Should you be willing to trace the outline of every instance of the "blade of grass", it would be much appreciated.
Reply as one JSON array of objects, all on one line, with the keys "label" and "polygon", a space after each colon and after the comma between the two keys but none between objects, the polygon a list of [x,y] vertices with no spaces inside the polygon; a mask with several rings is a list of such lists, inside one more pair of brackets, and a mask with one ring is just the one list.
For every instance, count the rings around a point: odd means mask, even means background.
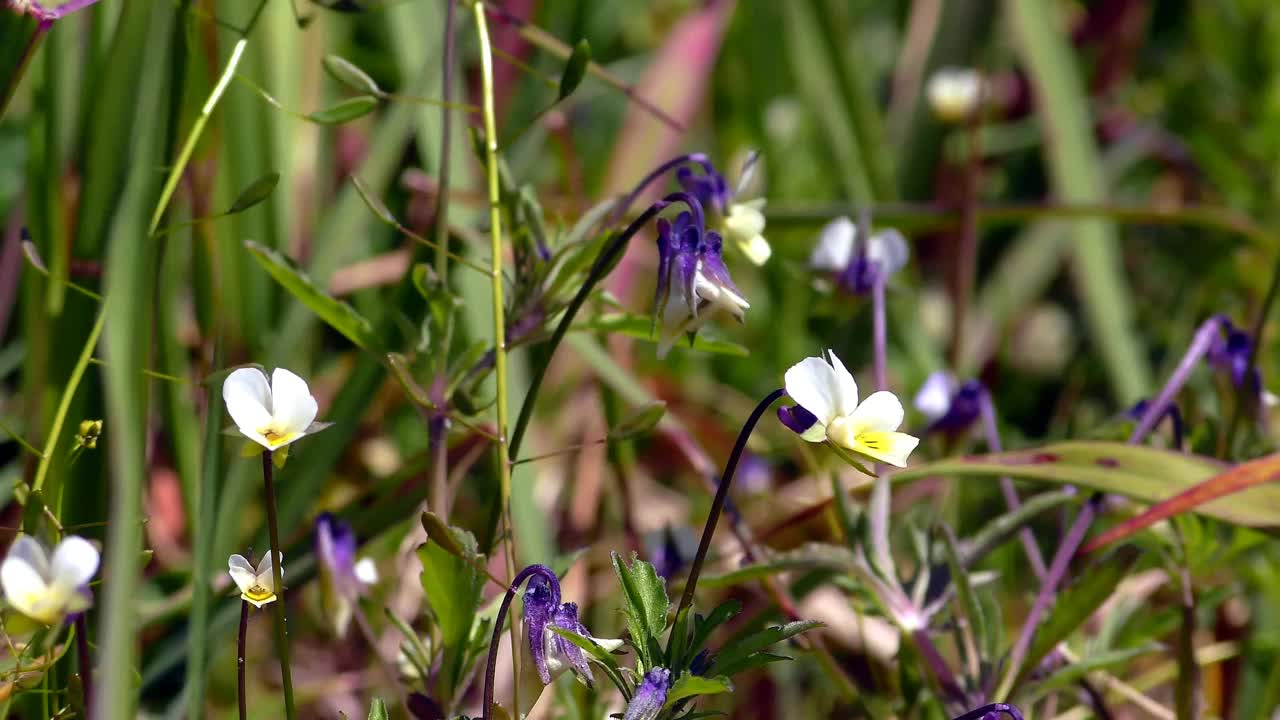
[{"label": "blade of grass", "polygon": [[[1065,34],[1057,21],[1056,6],[1044,0],[1013,0],[1004,4],[1020,56],[1027,68],[1037,104],[1037,113],[1045,129],[1045,158],[1056,195],[1066,203],[1098,203],[1106,200],[1107,187],[1089,113],[1090,103]],[[1125,278],[1114,224],[1099,219],[1076,223],[1073,275],[1097,352],[1106,367],[1114,398],[1123,407],[1150,393],[1152,381],[1133,322],[1134,309]]]}]

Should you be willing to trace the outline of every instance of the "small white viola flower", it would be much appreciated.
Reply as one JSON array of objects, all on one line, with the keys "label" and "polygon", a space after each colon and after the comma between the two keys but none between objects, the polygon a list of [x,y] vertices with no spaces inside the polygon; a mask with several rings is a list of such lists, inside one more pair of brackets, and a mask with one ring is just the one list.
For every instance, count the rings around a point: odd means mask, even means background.
[{"label": "small white viola flower", "polygon": [[824,226],[810,257],[810,266],[816,270],[833,273],[837,284],[846,291],[861,295],[869,294],[877,282],[884,282],[905,265],[909,257],[909,249],[905,239],[897,230],[890,228],[871,234],[869,238],[863,239],[856,224],[849,217],[839,217]]},{"label": "small white viola flower", "polygon": [[787,426],[809,442],[829,442],[835,446],[861,454],[874,460],[904,468],[908,457],[920,441],[916,437],[897,431],[904,418],[904,410],[898,398],[888,390],[875,392],[859,403],[856,382],[833,351],[828,351],[829,362],[821,357],[810,357],[791,367],[785,374],[785,387],[788,395],[797,403],[797,407],[780,409],[779,416]]},{"label": "small white viola flower", "polygon": [[984,81],[980,73],[972,68],[949,67],[940,69],[931,76],[927,83],[925,93],[932,111],[939,120],[949,123],[959,123],[970,117],[978,108],[982,98]]},{"label": "small white viola flower", "polygon": [[285,368],[275,368],[269,384],[266,375],[256,368],[240,368],[228,375],[223,385],[223,396],[228,411],[240,433],[268,450],[280,449],[308,435],[325,428],[328,424],[314,422],[318,411],[317,400],[311,395],[307,382]]},{"label": "small white viola flower", "polygon": [[43,545],[31,536],[23,535],[15,540],[0,567],[0,582],[9,605],[24,615],[46,625],[53,625],[69,614],[82,612],[90,607],[92,601],[87,585],[98,569],[100,561],[99,552],[90,542],[79,536],[67,536],[56,547],[51,558]]},{"label": "small white viola flower", "polygon": [[[277,600],[271,557],[269,552],[260,562],[256,569],[245,557],[236,553],[229,558],[229,574],[241,592],[242,599],[258,608]],[[284,570],[281,563],[280,571],[282,579]],[[279,557],[282,564],[282,553]]]}]

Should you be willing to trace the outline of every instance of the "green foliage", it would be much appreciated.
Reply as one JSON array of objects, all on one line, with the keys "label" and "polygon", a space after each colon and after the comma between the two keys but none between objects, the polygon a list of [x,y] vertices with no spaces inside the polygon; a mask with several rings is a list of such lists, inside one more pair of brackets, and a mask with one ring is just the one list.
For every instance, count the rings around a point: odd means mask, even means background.
[{"label": "green foliage", "polygon": [[484,577],[474,565],[481,560],[474,537],[468,532],[454,528],[443,528],[443,533],[433,524],[436,532],[429,537],[429,541],[418,549],[417,555],[422,564],[421,583],[434,620],[440,632],[443,655],[441,670],[437,679],[436,691],[446,703],[460,689],[459,685],[467,669],[468,652]]},{"label": "green foliage", "polygon": [[661,640],[667,629],[667,617],[670,605],[666,591],[664,579],[658,576],[652,564],[642,560],[634,552],[630,564],[625,563],[620,555],[615,552],[611,554],[613,567],[621,589],[630,637],[629,641],[636,653],[638,664],[637,671],[641,674],[659,665],[663,656]]}]

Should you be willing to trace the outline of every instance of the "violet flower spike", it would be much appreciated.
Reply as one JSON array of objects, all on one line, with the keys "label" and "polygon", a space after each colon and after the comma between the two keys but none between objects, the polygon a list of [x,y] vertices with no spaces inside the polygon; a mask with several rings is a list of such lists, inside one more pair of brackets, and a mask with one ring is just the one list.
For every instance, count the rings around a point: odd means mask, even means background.
[{"label": "violet flower spike", "polygon": [[667,695],[672,683],[671,672],[663,667],[655,667],[646,674],[643,681],[630,701],[623,716],[623,720],[654,720],[661,711],[666,702]]},{"label": "violet flower spike", "polygon": [[816,270],[832,273],[838,286],[848,292],[865,296],[872,292],[877,282],[887,282],[890,277],[905,265],[910,255],[909,247],[901,233],[892,228],[869,234],[869,238],[864,239],[853,221],[847,217],[839,217],[827,224],[822,230],[810,258],[810,266]]}]

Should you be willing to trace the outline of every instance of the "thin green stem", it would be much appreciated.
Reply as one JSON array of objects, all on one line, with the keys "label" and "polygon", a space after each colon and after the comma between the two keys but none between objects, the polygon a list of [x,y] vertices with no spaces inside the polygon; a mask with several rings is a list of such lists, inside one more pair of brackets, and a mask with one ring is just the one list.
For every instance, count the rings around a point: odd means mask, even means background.
[{"label": "thin green stem", "polygon": [[[472,5],[480,51],[482,77],[484,138],[491,237],[490,280],[492,300],[496,393],[497,459],[500,481],[500,505],[507,541],[506,561],[508,578],[515,578],[515,543],[510,502],[512,491],[508,444],[508,361],[506,341],[502,267],[503,254],[501,209],[492,51],[484,4],[477,0]],[[514,706],[518,708],[518,656],[512,656],[513,687],[517,695]],[[511,628],[512,648],[518,647],[518,630],[513,622]]]},{"label": "thin green stem", "polygon": [[275,630],[286,716],[290,720],[296,719],[296,711],[292,685],[290,657],[282,571],[282,556],[279,535],[273,475],[272,452],[268,450],[262,453],[262,462],[269,535],[272,557],[273,582],[277,599],[274,604],[276,617]]},{"label": "thin green stem", "polygon": [[107,305],[104,303],[92,328],[76,364],[71,373],[55,414],[53,422],[50,427],[32,485],[32,491],[36,492],[41,489],[47,476],[59,436],[65,423],[71,402],[86,370],[105,324]]}]

